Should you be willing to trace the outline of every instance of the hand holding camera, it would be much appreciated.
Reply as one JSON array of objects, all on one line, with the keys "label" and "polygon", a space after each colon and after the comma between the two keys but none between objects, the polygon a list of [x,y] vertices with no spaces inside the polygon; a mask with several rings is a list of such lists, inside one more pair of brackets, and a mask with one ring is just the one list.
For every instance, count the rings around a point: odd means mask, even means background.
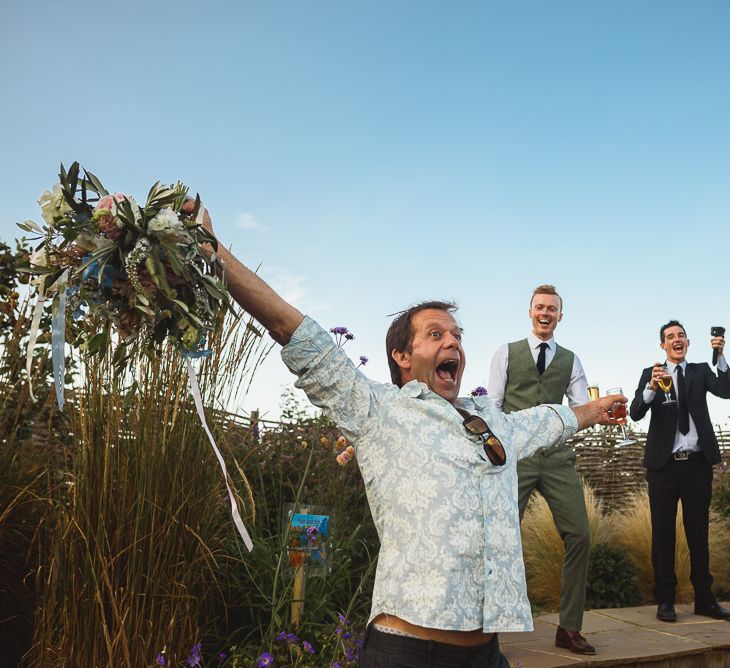
[{"label": "hand holding camera", "polygon": [[711,343],[713,350],[712,364],[717,366],[717,358],[723,353],[725,328],[721,326],[713,326],[711,329],[711,335],[712,339]]}]

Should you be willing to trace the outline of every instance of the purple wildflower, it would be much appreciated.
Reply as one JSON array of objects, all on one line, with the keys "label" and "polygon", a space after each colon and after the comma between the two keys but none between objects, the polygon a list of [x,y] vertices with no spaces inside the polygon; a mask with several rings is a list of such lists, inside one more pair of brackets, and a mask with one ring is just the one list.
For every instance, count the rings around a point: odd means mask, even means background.
[{"label": "purple wildflower", "polygon": [[343,667],[339,664],[340,663],[336,661],[332,664],[332,668],[341,668]]},{"label": "purple wildflower", "polygon": [[192,647],[190,651],[190,655],[187,659],[188,666],[193,667],[199,666],[202,662],[200,652],[202,647],[202,643],[198,642]]},{"label": "purple wildflower", "polygon": [[472,396],[486,396],[488,393],[487,389],[481,386],[478,386],[472,390],[471,393]]},{"label": "purple wildflower", "polygon": [[330,329],[330,333],[334,335],[337,346],[341,346],[348,341],[353,340],[355,337],[353,333],[349,331],[347,327],[342,326],[338,326]]},{"label": "purple wildflower", "polygon": [[286,636],[286,641],[291,644],[296,644],[299,642],[299,638],[293,633],[288,633]]},{"label": "purple wildflower", "polygon": [[364,366],[369,362],[369,358],[366,356],[363,355],[359,357],[359,362],[360,362],[358,366]]},{"label": "purple wildflower", "polygon": [[287,631],[283,630],[277,635],[276,640],[279,641],[285,642],[287,639]]},{"label": "purple wildflower", "polygon": [[304,640],[302,642],[305,651],[310,654],[314,655],[316,653],[312,646],[308,641]]},{"label": "purple wildflower", "polygon": [[274,658],[271,654],[267,652],[263,652],[258,659],[257,668],[264,668],[273,665]]},{"label": "purple wildflower", "polygon": [[228,657],[227,653],[224,651],[220,651],[217,655],[219,662],[221,662],[225,661]]},{"label": "purple wildflower", "polygon": [[157,665],[162,666],[166,666],[166,660],[163,654],[159,653],[156,658],[156,661]]}]

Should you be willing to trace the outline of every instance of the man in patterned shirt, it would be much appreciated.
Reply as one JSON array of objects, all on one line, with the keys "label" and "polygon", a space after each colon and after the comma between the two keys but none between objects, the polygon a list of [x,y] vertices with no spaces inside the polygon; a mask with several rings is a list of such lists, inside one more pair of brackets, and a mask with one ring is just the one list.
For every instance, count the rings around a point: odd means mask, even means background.
[{"label": "man in patterned shirt", "polygon": [[218,255],[225,264],[229,291],[234,299],[268,329],[272,337],[283,346],[282,359],[298,377],[296,385],[304,390],[312,403],[324,409],[354,445],[381,545],[368,629],[360,667],[422,668],[427,665],[472,668],[502,668],[509,665],[499,651],[497,632],[532,630],[532,619],[526,593],[518,519],[516,459],[563,440],[582,428],[598,423],[610,424],[611,399],[603,398],[580,407],[544,406],[505,415],[486,397],[457,397],[465,364],[461,330],[453,316],[454,304],[428,301],[401,313],[391,325],[386,340],[393,384],[369,381],[321,327],[282,299],[274,290],[220,246]]}]

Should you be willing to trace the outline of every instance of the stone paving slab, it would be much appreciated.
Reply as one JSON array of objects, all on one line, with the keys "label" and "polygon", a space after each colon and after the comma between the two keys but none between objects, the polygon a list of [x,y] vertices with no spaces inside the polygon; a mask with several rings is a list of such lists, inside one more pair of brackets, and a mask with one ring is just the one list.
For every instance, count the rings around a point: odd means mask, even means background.
[{"label": "stone paving slab", "polygon": [[558,613],[544,614],[534,619],[535,631],[530,633],[500,633],[500,645],[512,668],[567,668],[575,666],[640,668],[644,666],[654,668],[723,668],[730,665],[730,622],[695,616],[691,605],[677,605],[678,621],[674,623],[659,622],[656,618],[656,606],[644,606],[635,608],[595,610],[587,612],[584,618],[583,635],[596,647],[597,655],[592,657],[577,655],[554,646],[554,639],[558,621]]}]

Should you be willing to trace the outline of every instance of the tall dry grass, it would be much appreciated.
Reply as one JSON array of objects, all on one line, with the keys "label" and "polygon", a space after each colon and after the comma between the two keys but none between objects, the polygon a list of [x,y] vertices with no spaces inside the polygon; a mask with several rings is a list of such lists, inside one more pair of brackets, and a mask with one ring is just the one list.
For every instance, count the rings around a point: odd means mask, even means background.
[{"label": "tall dry grass", "polygon": [[[49,519],[47,547],[41,556],[38,582],[40,588],[30,664],[48,666],[151,666],[158,652],[164,649],[169,662],[181,661],[208,630],[206,624],[223,622],[226,614],[219,577],[226,555],[224,548],[234,532],[221,473],[187,391],[187,375],[178,353],[168,349],[160,361],[137,357],[123,376],[114,378],[109,359],[80,360],[81,382],[69,398],[69,429],[73,442],[66,452],[65,482],[57,488],[53,516]],[[239,397],[265,346],[240,315],[221,324],[212,343],[216,355],[200,365],[199,380],[205,404],[225,408]],[[245,522],[250,523],[254,515],[253,503],[239,469],[225,451]],[[213,431],[219,430],[214,420],[208,420]]]},{"label": "tall dry grass", "polygon": [[29,306],[27,302],[5,320],[0,331],[0,645],[3,649],[2,660],[7,665],[17,665],[31,645],[36,594],[34,575],[38,567],[46,514],[50,504],[50,488],[54,483],[52,472],[63,464],[59,455],[65,438],[64,417],[54,410],[48,384],[49,356],[46,347],[39,345],[34,356],[33,378],[36,389],[37,402],[30,399],[25,371],[24,345],[29,319]]},{"label": "tall dry grass", "polygon": [[[631,496],[620,512],[615,515],[616,524],[615,529],[614,544],[626,551],[638,574],[639,586],[646,601],[653,601],[653,573],[651,561],[651,519],[647,491],[642,491]],[[727,520],[713,514],[710,523],[710,567],[715,580],[715,588],[728,591],[730,586],[730,525]],[[675,569],[678,581],[676,596],[676,601],[682,603],[694,601],[693,589],[689,579],[690,573],[689,551],[684,533],[681,503],[677,513],[676,532]]]},{"label": "tall dry grass", "polygon": [[[523,549],[529,598],[534,603],[546,609],[559,609],[564,546],[553,520],[548,504],[540,494],[536,492],[532,497],[526,510],[521,529],[522,533]],[[584,484],[584,495],[588,517],[592,544],[609,542],[614,530],[614,517],[604,513],[602,504],[588,485]]]},{"label": "tall dry grass", "polygon": [[[586,484],[584,490],[591,532],[591,545],[602,543],[623,550],[636,570],[639,589],[645,603],[653,600],[653,573],[651,559],[651,520],[647,491],[638,492],[629,497],[621,508],[606,514],[602,505]],[[546,502],[539,494],[535,494],[529,504],[522,525],[523,548],[529,597],[532,602],[545,609],[555,610],[559,609],[563,554],[563,545]],[[716,591],[728,592],[730,588],[730,521],[712,513],[710,528],[710,565]],[[694,601],[694,593],[689,579],[690,569],[689,553],[682,523],[681,503],[677,518],[677,541],[675,557],[675,567],[678,579],[677,603]]]}]

